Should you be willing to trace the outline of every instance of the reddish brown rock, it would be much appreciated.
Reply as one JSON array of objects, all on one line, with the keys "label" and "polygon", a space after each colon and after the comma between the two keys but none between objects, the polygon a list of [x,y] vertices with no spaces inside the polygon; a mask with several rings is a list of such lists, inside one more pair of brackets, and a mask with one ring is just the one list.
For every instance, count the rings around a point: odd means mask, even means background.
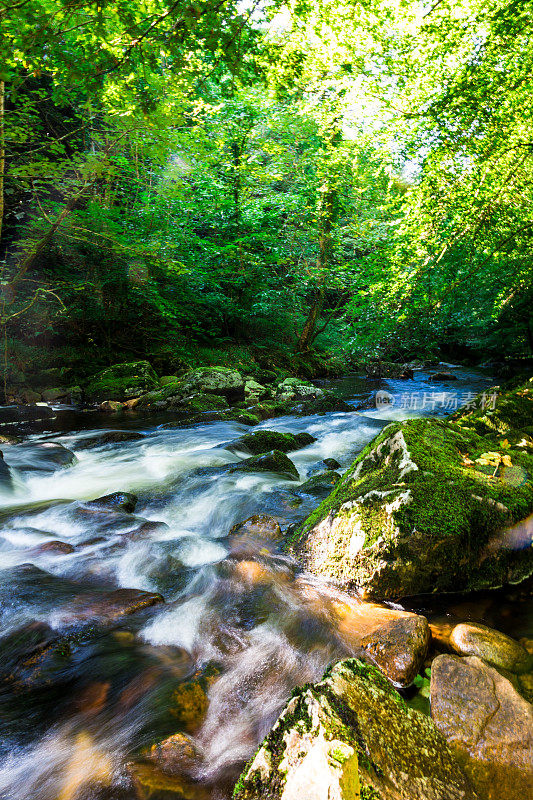
[{"label": "reddish brown rock", "polygon": [[193,777],[203,759],[202,752],[193,740],[186,733],[177,733],[152,746],[149,755],[150,760],[166,774],[188,777]]},{"label": "reddish brown rock", "polygon": [[401,686],[409,685],[423,666],[428,650],[431,637],[428,623],[425,617],[413,613],[396,610],[370,603],[335,603],[335,609],[339,618],[338,631],[354,655],[364,655],[365,659],[372,661],[389,680]]},{"label": "reddish brown rock", "polygon": [[533,796],[533,708],[499,672],[476,657],[462,658],[450,655],[440,655],[433,661],[431,675],[431,715],[437,727],[445,737],[482,800],[524,800]]},{"label": "reddish brown rock", "polygon": [[37,554],[45,553],[48,554],[57,554],[61,555],[74,553],[75,548],[71,544],[58,540],[51,540],[40,545],[33,551]]},{"label": "reddish brown rock", "polygon": [[163,597],[158,594],[136,589],[123,588],[109,592],[92,595],[81,595],[75,599],[70,607],[65,609],[62,621],[68,624],[91,622],[100,623],[111,623],[118,619],[154,605],[163,601]]}]

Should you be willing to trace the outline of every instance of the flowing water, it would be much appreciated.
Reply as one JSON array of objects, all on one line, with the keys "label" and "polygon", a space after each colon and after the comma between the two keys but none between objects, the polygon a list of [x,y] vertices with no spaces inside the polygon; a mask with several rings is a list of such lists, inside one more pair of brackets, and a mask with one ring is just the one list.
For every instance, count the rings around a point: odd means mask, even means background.
[{"label": "flowing water", "polygon": [[[295,686],[319,679],[329,663],[358,651],[345,615],[359,602],[303,573],[270,542],[241,541],[228,533],[235,524],[257,513],[276,516],[282,528],[305,517],[320,500],[299,490],[299,484],[323,468],[322,459],[334,457],[344,469],[388,421],[416,414],[444,414],[492,384],[481,372],[455,369],[458,381],[436,387],[422,371],[413,380],[372,383],[353,376],[326,384],[354,404],[374,388],[386,389],[396,401],[361,413],[336,413],[307,417],[285,417],[265,422],[258,428],[311,433],[317,442],[290,455],[301,475],[298,484],[267,473],[229,473],[223,467],[246,456],[230,452],[223,446],[251,429],[231,422],[168,428],[169,418],[109,417],[63,409],[45,431],[27,436],[24,446],[4,446],[4,461],[12,467],[12,480],[0,486],[0,625],[0,797],[4,800],[119,800],[132,798],[228,798],[238,772],[269,729]],[[506,628],[524,636],[532,619],[524,611],[517,615],[511,601],[489,597],[466,606],[457,599],[430,612],[439,617],[488,619],[511,608]],[[190,733],[196,749],[183,757],[182,777],[169,778],[155,768],[146,753],[149,746],[181,729]],[[134,514],[84,507],[83,502],[117,491],[134,492],[139,498]],[[144,595],[115,593],[120,588],[161,594],[166,601],[125,616],[116,607]],[[142,437],[108,445],[94,440],[108,430],[135,430]],[[77,462],[56,468],[64,453],[41,445],[56,441],[76,454]]]}]

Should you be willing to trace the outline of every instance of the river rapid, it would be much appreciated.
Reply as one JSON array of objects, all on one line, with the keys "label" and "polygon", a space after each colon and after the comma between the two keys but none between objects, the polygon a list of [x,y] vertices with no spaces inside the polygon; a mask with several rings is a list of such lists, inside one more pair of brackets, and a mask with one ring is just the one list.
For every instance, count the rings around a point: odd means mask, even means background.
[{"label": "river rapid", "polygon": [[[374,388],[388,391],[396,402],[360,412],[271,419],[252,429],[231,421],[170,428],[171,417],[112,416],[61,409],[45,430],[25,436],[25,446],[3,446],[4,460],[12,469],[12,483],[0,489],[0,676],[0,797],[4,800],[110,800],[185,798],[227,799],[243,765],[270,728],[295,686],[319,679],[329,664],[355,652],[336,610],[359,601],[298,571],[296,564],[274,547],[248,543],[246,553],[229,533],[232,526],[257,513],[275,516],[283,529],[306,516],[321,500],[298,489],[308,477],[324,469],[323,458],[335,458],[345,470],[360,450],[391,420],[424,414],[446,414],[492,384],[481,371],[454,368],[457,381],[437,385],[428,382],[429,372],[416,371],[414,380],[370,382],[354,375],[324,384],[355,405]],[[246,433],[260,429],[311,433],[316,442],[289,455],[301,475],[298,483],[265,473],[229,473],[222,468],[247,456],[224,449],[224,445]],[[410,599],[409,606],[436,621],[478,619],[515,635],[531,635],[531,607],[501,593],[484,596]],[[185,778],[165,779],[145,756],[150,745],[179,730],[189,731],[196,748],[184,768]],[[111,614],[118,588],[162,594],[164,601],[127,615]],[[87,510],[82,503],[120,490],[139,496],[135,512]],[[75,464],[60,466],[33,446],[56,441],[76,454]],[[106,444],[97,438],[108,430],[137,431],[142,438]],[[35,640],[35,651],[23,650]]]}]

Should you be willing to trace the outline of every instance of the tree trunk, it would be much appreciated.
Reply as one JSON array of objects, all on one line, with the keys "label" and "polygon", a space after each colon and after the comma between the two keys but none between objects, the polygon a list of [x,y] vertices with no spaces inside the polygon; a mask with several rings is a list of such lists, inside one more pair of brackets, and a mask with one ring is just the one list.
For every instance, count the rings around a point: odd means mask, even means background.
[{"label": "tree trunk", "polygon": [[331,260],[332,250],[332,230],[334,222],[336,202],[336,188],[329,182],[322,187],[321,192],[319,222],[319,246],[317,258],[317,269],[320,276],[320,282],[314,293],[314,300],[297,343],[297,352],[301,353],[308,350],[315,337],[315,333],[324,303],[326,286],[326,273]]}]

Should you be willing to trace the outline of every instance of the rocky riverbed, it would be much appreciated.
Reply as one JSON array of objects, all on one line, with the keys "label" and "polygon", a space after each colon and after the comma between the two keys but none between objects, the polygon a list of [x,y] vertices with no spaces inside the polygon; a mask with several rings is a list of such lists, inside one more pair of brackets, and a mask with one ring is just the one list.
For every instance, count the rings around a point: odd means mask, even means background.
[{"label": "rocky riverbed", "polygon": [[[97,800],[199,798],[337,798],[512,800],[532,792],[533,619],[527,581],[531,568],[533,390],[528,383],[496,396],[490,378],[479,372],[443,366],[389,379],[349,377],[315,387],[307,381],[270,389],[215,375],[159,385],[148,371],[139,401],[94,394],[95,402],[107,402],[108,413],[45,406],[22,426],[12,419],[5,431],[0,475],[1,557],[0,795],[7,800]],[[463,401],[468,405],[451,424],[447,418]],[[212,408],[199,407],[208,394]]]}]

